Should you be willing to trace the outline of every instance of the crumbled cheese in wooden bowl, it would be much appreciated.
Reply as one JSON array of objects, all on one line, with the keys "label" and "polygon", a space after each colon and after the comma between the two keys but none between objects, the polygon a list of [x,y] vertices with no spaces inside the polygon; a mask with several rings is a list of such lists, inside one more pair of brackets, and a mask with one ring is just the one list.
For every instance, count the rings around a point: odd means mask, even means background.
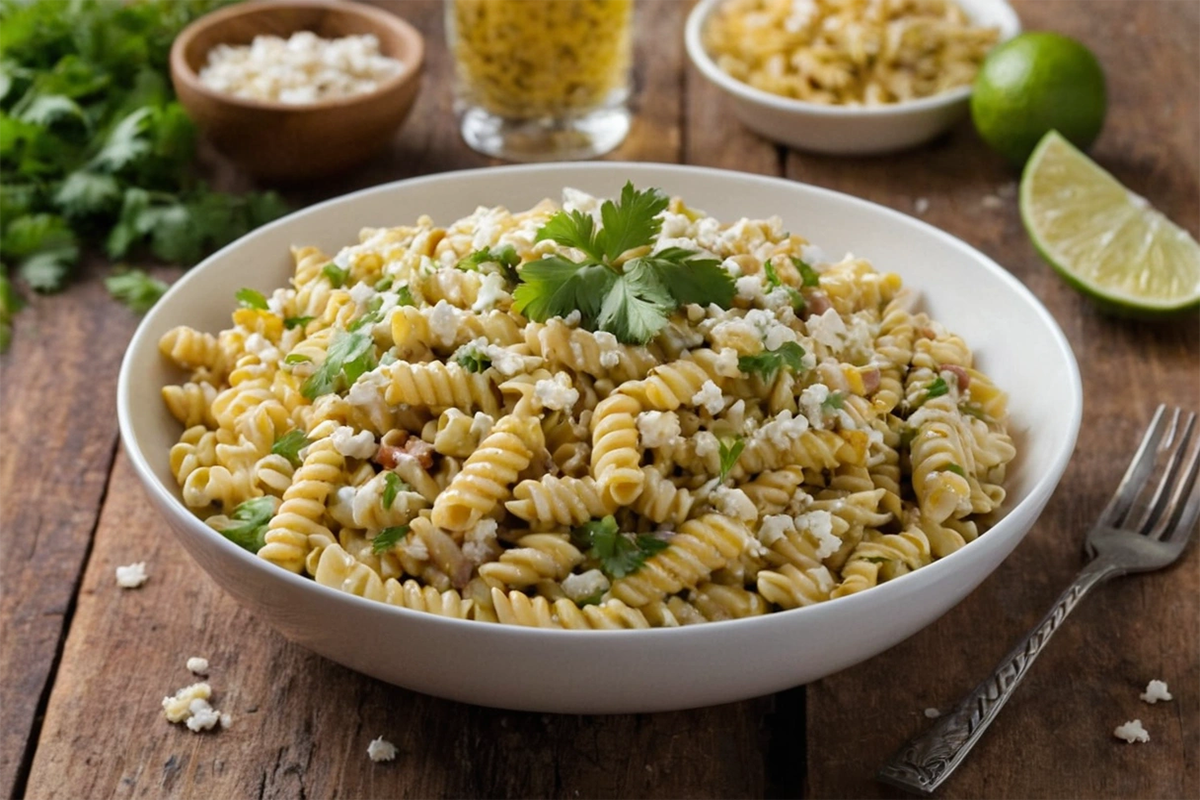
[{"label": "crumbled cheese in wooden bowl", "polygon": [[250,45],[218,45],[209,52],[206,65],[199,73],[200,80],[207,88],[236,97],[301,105],[373,92],[384,81],[402,71],[402,63],[381,53],[378,39],[373,35],[355,35],[328,40],[308,31],[299,31],[286,40],[275,36],[256,36]]}]

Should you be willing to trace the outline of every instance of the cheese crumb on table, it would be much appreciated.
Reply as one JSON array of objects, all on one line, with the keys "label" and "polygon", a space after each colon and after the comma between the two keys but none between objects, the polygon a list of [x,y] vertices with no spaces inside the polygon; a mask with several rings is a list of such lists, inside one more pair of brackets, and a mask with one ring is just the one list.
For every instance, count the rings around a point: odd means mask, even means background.
[{"label": "cheese crumb on table", "polygon": [[189,671],[199,675],[204,675],[208,673],[209,667],[209,663],[206,658],[198,657],[191,657],[187,659],[186,666]]},{"label": "cheese crumb on table", "polygon": [[117,583],[121,588],[130,589],[138,588],[148,580],[148,576],[145,569],[145,562],[137,562],[132,564],[124,566],[118,566],[116,569],[116,579]]},{"label": "cheese crumb on table", "polygon": [[219,725],[223,729],[227,729],[232,723],[231,716],[212,707],[209,701],[212,693],[210,685],[206,683],[196,683],[178,690],[175,695],[163,698],[162,705],[167,720],[172,723],[183,723],[192,731],[197,733],[210,730]]},{"label": "cheese crumb on table", "polygon": [[391,743],[380,737],[378,737],[370,742],[367,753],[370,759],[374,762],[391,761],[395,759],[397,752],[397,748]]},{"label": "cheese crumb on table", "polygon": [[1113,732],[1114,736],[1129,743],[1142,742],[1148,742],[1150,738],[1149,734],[1143,727],[1140,719],[1135,719],[1118,726]]},{"label": "cheese crumb on table", "polygon": [[1155,679],[1150,681],[1147,686],[1145,692],[1140,695],[1140,699],[1149,704],[1155,704],[1160,700],[1167,701],[1172,700],[1173,696],[1169,693],[1167,684],[1163,681]]},{"label": "cheese crumb on table", "polygon": [[931,707],[924,709],[924,715],[926,718],[933,719],[940,717],[941,713],[939,709]]}]

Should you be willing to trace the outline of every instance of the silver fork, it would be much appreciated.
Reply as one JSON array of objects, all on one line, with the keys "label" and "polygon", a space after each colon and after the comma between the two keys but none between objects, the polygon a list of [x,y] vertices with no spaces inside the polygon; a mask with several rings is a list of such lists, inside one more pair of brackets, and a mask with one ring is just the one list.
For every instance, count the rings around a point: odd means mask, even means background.
[{"label": "silver fork", "polygon": [[[1159,406],[1135,455],[1113,497],[1087,535],[1085,550],[1090,560],[1042,620],[1008,654],[992,674],[965,697],[953,711],[939,718],[932,728],[908,742],[881,767],[876,779],[924,795],[933,792],[952,774],[1000,711],[1045,645],[1077,603],[1094,587],[1115,576],[1161,569],[1179,558],[1200,517],[1200,491],[1196,491],[1200,457],[1200,446],[1192,446],[1197,414]],[[1153,479],[1161,462],[1163,475],[1156,483]]]}]

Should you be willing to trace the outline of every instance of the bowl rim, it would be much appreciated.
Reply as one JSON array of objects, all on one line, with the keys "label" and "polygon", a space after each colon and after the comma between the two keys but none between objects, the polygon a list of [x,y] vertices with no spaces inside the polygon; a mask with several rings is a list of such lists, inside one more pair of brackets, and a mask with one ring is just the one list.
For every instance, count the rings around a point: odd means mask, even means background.
[{"label": "bowl rim", "polygon": [[[740,99],[779,111],[835,118],[884,117],[924,111],[952,105],[968,99],[973,91],[970,83],[926,97],[887,104],[854,106],[815,103],[782,96],[759,89],[735,78],[720,68],[708,53],[703,44],[703,27],[712,13],[724,0],[700,0],[690,12],[685,24],[685,48],[692,63],[709,81]],[[1019,17],[1007,0],[984,0],[987,5],[995,7],[998,16],[1002,18],[998,24],[1000,35],[996,46],[1018,35],[1022,31]]]},{"label": "bowl rim", "polygon": [[[256,0],[219,9],[199,17],[183,29],[173,41],[169,56],[170,69],[173,78],[187,85],[189,89],[215,102],[248,110],[302,112],[340,109],[376,100],[383,95],[398,88],[419,75],[424,65],[425,41],[420,31],[400,16],[379,8],[348,0]],[[378,26],[393,28],[414,43],[413,57],[401,61],[401,70],[385,80],[370,92],[300,104],[239,97],[214,90],[204,84],[185,58],[185,51],[202,31],[233,18],[259,13],[269,13],[277,9],[298,8],[319,8],[348,13],[367,20]]]},{"label": "bowl rim", "polygon": [[[295,212],[263,226],[218,250],[184,274],[143,318],[126,349],[118,377],[117,411],[121,440],[134,469],[151,499],[170,526],[166,512],[217,549],[263,576],[267,583],[278,581],[302,591],[314,591],[328,602],[379,614],[392,614],[412,624],[468,626],[459,630],[484,637],[499,634],[533,640],[548,637],[576,637],[571,641],[641,637],[648,642],[653,637],[694,637],[716,626],[736,625],[748,635],[752,626],[783,634],[797,619],[865,610],[892,597],[896,600],[911,592],[917,579],[931,583],[984,547],[1001,548],[1011,536],[1017,536],[1009,551],[1027,534],[1058,485],[1074,451],[1083,413],[1082,381],[1078,365],[1068,340],[1052,314],[1020,280],[978,249],[927,222],[854,195],[782,178],[693,165],[603,161],[599,162],[551,162],[455,170],[389,182],[336,197]],[[186,293],[194,282],[203,281],[203,269],[223,259],[246,239],[263,235],[304,216],[321,214],[343,202],[393,191],[398,187],[415,188],[446,179],[469,181],[478,174],[503,172],[518,179],[524,174],[550,172],[566,167],[591,172],[612,172],[626,177],[630,171],[651,170],[725,177],[754,183],[795,185],[820,197],[833,198],[869,212],[901,219],[954,248],[1003,282],[1031,307],[1051,337],[1053,350],[1067,368],[1069,417],[1063,445],[1042,468],[1028,495],[975,541],[923,567],[857,593],[805,606],[751,617],[669,628],[606,630],[565,630],[506,625],[487,625],[478,621],[439,616],[373,600],[316,583],[312,578],[287,571],[234,544],[204,523],[159,479],[133,433],[131,398],[138,379],[133,361],[144,349],[158,350],[158,341],[149,334],[173,296]],[[1011,532],[1031,510],[1033,515],[1019,535]]]}]

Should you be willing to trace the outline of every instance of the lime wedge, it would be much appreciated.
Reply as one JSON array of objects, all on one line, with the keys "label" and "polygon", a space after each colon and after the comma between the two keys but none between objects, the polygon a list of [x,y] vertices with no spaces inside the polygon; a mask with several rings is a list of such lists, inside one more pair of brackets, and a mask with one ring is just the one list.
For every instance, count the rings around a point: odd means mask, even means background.
[{"label": "lime wedge", "polygon": [[1024,224],[1037,250],[1065,280],[1109,310],[1140,316],[1166,316],[1200,306],[1200,247],[1188,232],[1171,222],[1141,197],[1133,193],[1053,130],[1042,138],[1025,166],[1020,187],[1020,208]]}]

